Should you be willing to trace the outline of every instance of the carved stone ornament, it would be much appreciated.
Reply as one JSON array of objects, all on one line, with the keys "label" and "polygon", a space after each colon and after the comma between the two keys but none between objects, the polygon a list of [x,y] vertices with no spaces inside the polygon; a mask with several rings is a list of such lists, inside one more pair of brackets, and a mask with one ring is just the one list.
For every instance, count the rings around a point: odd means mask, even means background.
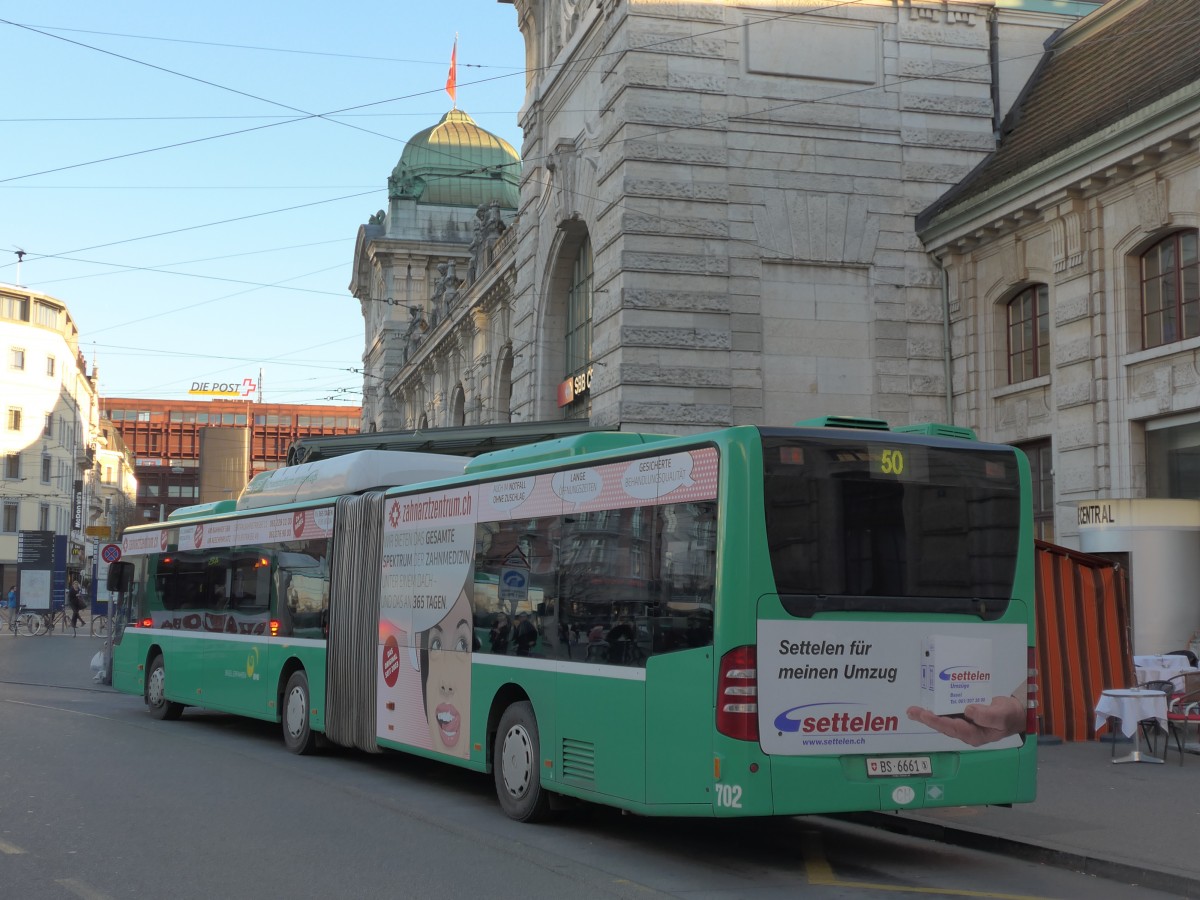
[{"label": "carved stone ornament", "polygon": [[577,184],[580,156],[573,141],[560,141],[551,153],[546,168],[552,173],[555,205],[554,217],[557,224],[582,217],[578,205]]}]

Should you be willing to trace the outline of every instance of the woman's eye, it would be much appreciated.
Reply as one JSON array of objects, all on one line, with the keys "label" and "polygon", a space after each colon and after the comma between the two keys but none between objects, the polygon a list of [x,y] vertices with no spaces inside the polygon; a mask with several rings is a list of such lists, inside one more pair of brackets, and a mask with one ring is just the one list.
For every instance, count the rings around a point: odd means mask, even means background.
[{"label": "woman's eye", "polygon": [[429,648],[431,650],[441,650],[441,637],[432,637],[430,641]]},{"label": "woman's eye", "polygon": [[455,650],[460,651],[465,651],[467,648],[467,643],[465,639],[460,637],[456,643]]}]

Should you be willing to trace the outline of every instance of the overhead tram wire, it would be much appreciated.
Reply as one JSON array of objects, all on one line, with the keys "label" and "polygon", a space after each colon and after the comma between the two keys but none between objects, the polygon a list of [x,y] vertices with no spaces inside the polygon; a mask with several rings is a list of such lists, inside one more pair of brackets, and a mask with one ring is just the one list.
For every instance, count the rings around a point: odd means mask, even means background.
[{"label": "overhead tram wire", "polygon": [[[261,212],[154,233],[75,249],[55,254],[40,255],[34,258],[51,258],[124,244],[237,222],[260,217],[298,210],[345,200],[374,195],[378,193],[378,188],[372,190]],[[0,264],[0,268],[5,268],[15,263]]]},{"label": "overhead tram wire", "polygon": [[[60,31],[144,40],[218,47],[223,48],[305,55],[309,55],[379,62],[389,62],[421,65],[444,66],[446,61],[419,60],[317,51],[217,42],[103,31],[43,25],[33,25],[29,27],[51,31]],[[473,63],[460,63],[459,66],[465,68],[499,68],[516,70],[518,67],[492,65]]]},{"label": "overhead tram wire", "polygon": [[[930,76],[911,76],[906,78],[898,78],[885,85],[880,85],[863,88],[854,89],[816,99],[805,99],[763,108],[751,115],[759,116],[805,104],[827,103],[831,101],[855,94],[891,87],[911,81],[925,80]],[[688,128],[703,127],[707,125],[714,125],[735,120],[744,120],[749,117],[745,114],[734,116],[722,116],[684,126],[675,126],[651,130],[635,137],[622,139],[623,141],[634,140],[642,140]],[[685,37],[666,39],[655,44],[647,45],[638,49],[644,50],[649,47],[685,40],[690,40],[696,37],[731,30],[727,28],[721,28],[703,32],[699,35],[690,35]],[[840,3],[829,6],[794,12],[774,17],[776,19],[791,18],[823,11],[841,6],[848,5],[848,3]],[[943,77],[954,72],[980,68],[980,64],[973,64],[940,73],[938,77]],[[1025,58],[1031,56],[1040,56],[1044,51],[1010,57],[1000,61],[1002,63]],[[440,88],[428,91],[422,92],[395,99],[406,99],[427,94],[439,93]],[[84,248],[66,252],[71,253],[108,246],[126,242],[120,241],[107,244]],[[352,107],[326,114],[330,115],[351,110],[365,108],[376,104],[365,104],[356,107]],[[484,167],[480,169],[465,170],[463,174],[489,170],[498,167]],[[495,76],[495,77],[467,83],[476,84],[508,76]],[[334,198],[334,200],[366,195],[375,193],[375,190],[361,194],[348,196],[344,198]],[[233,221],[238,221],[238,219],[233,219],[209,224],[209,225],[222,224]],[[287,211],[302,207],[291,207],[271,212]],[[597,54],[590,59],[597,59],[608,54]],[[534,158],[530,159],[522,160],[520,164],[526,163],[538,159]],[[11,263],[0,264],[1,269],[15,264]],[[223,135],[218,135],[211,138],[205,138],[197,140],[209,140]],[[0,183],[16,179],[0,179]],[[208,227],[208,225],[192,226],[193,228]],[[146,238],[133,238],[128,240],[140,240]],[[261,213],[253,215],[265,215],[273,213]],[[554,68],[554,66],[541,67],[547,69]],[[384,103],[393,101],[380,101],[377,103]],[[175,232],[164,232],[160,234],[169,234]],[[146,237],[155,237],[161,235],[151,235]],[[762,20],[753,24],[761,24]],[[31,176],[17,176],[21,178]],[[87,162],[79,165],[88,165]],[[335,202],[333,201],[319,201],[323,202]],[[299,121],[293,119],[287,121]]]},{"label": "overhead tram wire", "polygon": [[[443,88],[435,88],[429,90],[345,108],[318,114],[307,114],[298,118],[287,119],[283,121],[253,128],[219,134],[155,148],[151,148],[126,154],[71,165],[39,172],[5,178],[0,178],[0,185],[12,181],[95,164],[176,147],[227,137],[300,121],[312,118],[325,118],[331,121],[337,121],[329,117],[344,113],[408,99],[440,93]],[[721,27],[679,37],[667,38],[638,47],[639,52],[667,44],[704,37],[742,28],[769,24],[775,21],[811,16],[818,13],[829,11],[860,2],[862,0],[842,0],[842,2],[832,3],[825,6],[788,12],[747,23]],[[547,71],[564,67],[556,64],[549,64],[544,66],[535,67],[531,70],[527,67],[508,74],[479,79],[459,85],[461,87],[471,86],[511,77],[515,74],[526,73],[530,71]],[[691,125],[672,127],[646,133],[635,138],[628,138],[623,140],[643,139],[657,134],[668,133],[685,128],[697,127],[697,122]],[[35,28],[8,20],[0,19],[0,23],[28,29],[52,38],[63,40],[69,40],[56,35],[41,31]],[[627,48],[595,54],[583,61],[589,64],[604,57],[628,53]],[[860,91],[852,90],[839,95],[832,95],[819,101],[801,101],[772,109],[781,109],[807,102],[823,102]],[[929,76],[913,76],[905,79],[899,79],[890,83],[891,86],[913,80],[923,80]],[[1043,51],[1020,55],[1001,62],[1041,55]],[[745,117],[735,116],[711,119],[708,124],[715,124],[721,121]],[[71,41],[85,47],[105,53],[111,53],[98,48],[92,48],[88,45]],[[427,148],[432,151],[442,153],[453,158],[460,158],[433,148]],[[380,135],[403,143],[407,143],[401,139]],[[965,66],[961,69],[977,68],[980,66]],[[877,86],[862,90],[876,90]],[[359,129],[374,134],[379,134],[365,129]],[[180,74],[180,77],[189,78],[193,77]],[[263,98],[256,98],[268,102],[275,103]],[[939,73],[940,78],[947,73]],[[234,89],[227,89],[240,93]],[[276,104],[289,108],[283,104]]]},{"label": "overhead tram wire", "polygon": [[[162,72],[300,113],[298,117],[241,130],[113,156],[91,161],[0,179],[0,184],[23,179],[173,148],[266,129],[316,118],[406,145],[407,140],[360,127],[332,117],[343,113],[440,92],[439,88],[395,98],[349,107],[324,113],[310,113],[286,104],[130,57],[1,18],[0,24],[5,24],[151,68]],[[463,163],[469,162],[466,158],[430,146],[429,151]],[[466,86],[511,77],[520,71],[470,82]]]},{"label": "overhead tram wire", "polygon": [[7,24],[106,55],[215,88],[310,117],[318,118],[345,127],[391,140],[391,136],[372,131],[350,123],[328,118],[325,114],[315,113],[274,100],[161,66],[55,34],[0,18],[0,23]]},{"label": "overhead tram wire", "polygon": [[[91,330],[88,334],[98,334],[118,328],[139,324],[150,320],[196,308],[240,296],[260,290],[279,287],[287,281],[303,278],[344,267],[344,261],[331,266],[283,279],[279,283],[257,285],[246,290],[201,301],[152,314],[141,316],[135,319],[112,324],[98,329]],[[329,294],[333,296],[343,296],[335,294]],[[325,294],[330,293],[321,291],[320,293]]]},{"label": "overhead tram wire", "polygon": [[[349,335],[330,340],[289,351],[285,354],[281,354],[276,356],[256,359],[257,364],[264,365],[271,363],[277,363],[286,366],[306,364],[289,361],[286,357],[355,339],[361,339],[361,331]],[[176,385],[190,383],[184,380],[157,385],[155,391],[161,391]],[[232,368],[224,371],[234,371]]]},{"label": "overhead tram wire", "polygon": [[[336,239],[235,253],[218,256],[177,261],[149,266],[135,266],[117,263],[89,260],[83,260],[63,255],[48,256],[44,254],[41,258],[48,258],[114,267],[119,270],[161,272],[165,274],[188,275],[192,273],[172,272],[163,267],[189,265],[206,262],[211,262],[265,254],[347,242],[350,238],[342,237]],[[121,273],[117,272],[95,272],[90,274],[40,280],[35,284],[39,286],[106,276]],[[251,281],[242,283],[255,284]]]},{"label": "overhead tram wire", "polygon": [[[343,113],[441,92],[442,87],[386,100],[363,104],[323,113],[308,113],[288,105],[171,70],[126,56],[6,19],[0,19],[0,24],[6,24],[145,66],[287,109],[304,113],[301,117],[255,127],[124,154],[23,175],[0,178],[0,184],[51,173],[188,145],[316,118],[321,118],[392,140],[407,144],[404,140],[353,126],[330,117]],[[843,0],[818,9],[787,13],[749,24],[756,25],[778,19],[791,18],[813,12],[825,11],[854,3],[860,0]],[[684,37],[666,39],[638,48],[644,50],[660,45],[740,29],[742,25],[724,27]],[[459,87],[476,85],[528,73],[528,67],[506,74],[470,81]],[[627,52],[622,50],[596,54],[585,60],[589,64],[604,57]],[[465,158],[432,147],[426,149],[465,163]],[[548,71],[561,67],[551,64],[543,67],[535,67],[534,71]]]},{"label": "overhead tram wire", "polygon": [[[113,267],[121,272],[106,272],[74,277],[36,282],[32,283],[37,286],[58,282],[132,272],[140,272],[215,281],[227,283],[244,285],[256,288],[272,288],[326,296],[345,297],[345,293],[285,285],[281,283],[265,283],[212,275],[175,271],[163,268],[139,266],[76,258],[62,254],[39,255],[36,259],[50,259]],[[307,274],[329,271],[345,265],[344,261],[333,266]]]}]

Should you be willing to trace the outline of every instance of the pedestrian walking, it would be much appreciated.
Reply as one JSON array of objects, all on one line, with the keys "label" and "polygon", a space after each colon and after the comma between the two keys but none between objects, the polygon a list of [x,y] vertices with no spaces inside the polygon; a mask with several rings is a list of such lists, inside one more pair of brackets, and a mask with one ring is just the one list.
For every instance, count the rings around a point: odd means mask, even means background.
[{"label": "pedestrian walking", "polygon": [[3,606],[5,611],[6,625],[15,634],[16,630],[15,623],[18,607],[18,603],[17,590],[15,584],[11,585],[3,599]]},{"label": "pedestrian walking", "polygon": [[83,625],[84,621],[80,613],[84,605],[80,581],[74,580],[71,584],[68,593],[68,603],[72,614],[71,623],[72,629]]}]

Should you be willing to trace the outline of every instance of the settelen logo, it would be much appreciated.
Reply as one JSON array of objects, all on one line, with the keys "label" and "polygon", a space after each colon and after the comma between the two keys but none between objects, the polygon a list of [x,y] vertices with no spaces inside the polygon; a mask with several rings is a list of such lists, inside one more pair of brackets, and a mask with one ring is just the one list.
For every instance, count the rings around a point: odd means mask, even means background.
[{"label": "settelen logo", "polygon": [[879,715],[869,710],[863,711],[854,707],[865,707],[865,704],[823,702],[792,707],[778,714],[774,720],[774,726],[780,733],[827,734],[874,734],[898,731],[899,721],[897,716]]},{"label": "settelen logo", "polygon": [[941,670],[938,674],[939,680],[955,683],[970,683],[990,681],[991,673],[971,666],[954,666]]}]

